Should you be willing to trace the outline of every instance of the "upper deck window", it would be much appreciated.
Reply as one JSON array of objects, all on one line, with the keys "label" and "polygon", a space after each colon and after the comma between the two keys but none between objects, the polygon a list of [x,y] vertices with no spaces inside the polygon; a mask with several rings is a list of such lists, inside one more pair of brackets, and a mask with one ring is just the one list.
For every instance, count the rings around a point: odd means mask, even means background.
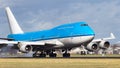
[{"label": "upper deck window", "polygon": [[88,26],[88,24],[81,24],[81,26]]}]

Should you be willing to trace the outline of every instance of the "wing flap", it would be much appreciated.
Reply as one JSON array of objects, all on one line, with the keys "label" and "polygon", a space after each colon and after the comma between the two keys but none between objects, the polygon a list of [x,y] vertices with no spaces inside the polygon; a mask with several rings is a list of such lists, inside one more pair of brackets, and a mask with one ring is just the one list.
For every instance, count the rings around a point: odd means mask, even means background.
[{"label": "wing flap", "polygon": [[0,44],[18,44],[18,42],[16,41],[12,41],[0,40]]}]

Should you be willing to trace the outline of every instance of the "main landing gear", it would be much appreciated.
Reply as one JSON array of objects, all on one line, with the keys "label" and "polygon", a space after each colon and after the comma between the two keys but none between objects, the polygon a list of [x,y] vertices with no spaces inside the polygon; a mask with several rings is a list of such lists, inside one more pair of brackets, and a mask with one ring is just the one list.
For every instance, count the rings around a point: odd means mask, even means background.
[{"label": "main landing gear", "polygon": [[69,54],[67,49],[66,49],[64,54],[63,52],[63,57],[65,58],[69,58],[70,56],[70,52]]},{"label": "main landing gear", "polygon": [[57,54],[56,55],[55,50],[53,50],[49,53],[49,57],[54,58],[58,55]]},{"label": "main landing gear", "polygon": [[[54,51],[56,50],[51,50],[47,51],[36,51],[33,55],[34,58],[45,58],[47,54],[48,55],[49,55],[50,58],[56,58],[57,56],[56,52]],[[64,57],[62,58],[69,58],[70,56],[70,52],[69,54],[68,49],[67,49],[65,50],[64,51],[64,52],[62,56]]]},{"label": "main landing gear", "polygon": [[52,51],[46,51],[48,52],[42,51],[36,51],[33,55],[34,58],[45,58],[47,54],[48,55],[50,56],[48,57],[54,58],[58,55],[55,53],[55,50],[50,50]]},{"label": "main landing gear", "polygon": [[46,53],[43,51],[36,51],[33,55],[33,57],[37,58],[41,57],[39,58],[43,58],[46,57]]}]

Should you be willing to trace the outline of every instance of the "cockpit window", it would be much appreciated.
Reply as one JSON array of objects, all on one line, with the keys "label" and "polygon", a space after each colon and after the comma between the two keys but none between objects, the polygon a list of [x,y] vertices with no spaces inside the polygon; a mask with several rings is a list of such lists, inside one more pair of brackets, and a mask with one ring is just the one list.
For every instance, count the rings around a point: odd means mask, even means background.
[{"label": "cockpit window", "polygon": [[88,24],[81,24],[81,26],[88,26]]}]

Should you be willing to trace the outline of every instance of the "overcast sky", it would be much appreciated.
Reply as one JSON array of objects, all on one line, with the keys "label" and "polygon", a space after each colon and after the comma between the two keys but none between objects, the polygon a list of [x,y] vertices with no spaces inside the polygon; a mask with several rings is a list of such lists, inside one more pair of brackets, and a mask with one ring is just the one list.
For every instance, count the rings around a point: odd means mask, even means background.
[{"label": "overcast sky", "polygon": [[6,37],[10,32],[7,19],[4,8],[7,6],[9,6],[14,14],[21,27],[25,32],[41,30],[52,28],[52,27],[57,26],[61,24],[74,22],[83,21],[87,22],[92,28],[95,32],[96,34],[96,38],[99,38],[108,37],[111,32],[112,32],[115,34],[116,38],[115,42],[120,41],[120,5],[120,0],[0,0],[0,37]]}]

